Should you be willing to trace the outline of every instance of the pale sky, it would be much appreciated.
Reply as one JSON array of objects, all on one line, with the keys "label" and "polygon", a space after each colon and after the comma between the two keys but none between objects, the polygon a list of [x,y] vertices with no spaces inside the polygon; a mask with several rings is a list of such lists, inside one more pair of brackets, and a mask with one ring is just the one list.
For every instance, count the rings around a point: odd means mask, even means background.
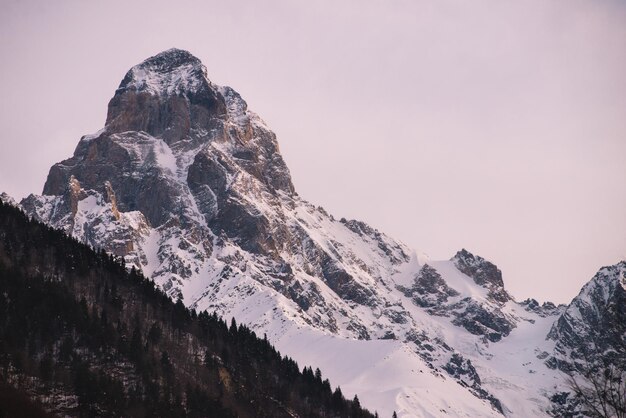
[{"label": "pale sky", "polygon": [[171,46],[188,50],[203,61],[213,82],[234,87],[276,133],[299,195],[339,217],[360,219],[436,259],[448,258],[463,247],[492,261],[503,270],[505,286],[519,300],[529,297],[568,303],[599,268],[626,258],[626,2],[619,0],[437,1],[248,1],[108,2],[0,0],[0,189],[17,198],[41,192],[50,165],[71,156],[80,136],[103,128],[108,102],[128,68]]}]

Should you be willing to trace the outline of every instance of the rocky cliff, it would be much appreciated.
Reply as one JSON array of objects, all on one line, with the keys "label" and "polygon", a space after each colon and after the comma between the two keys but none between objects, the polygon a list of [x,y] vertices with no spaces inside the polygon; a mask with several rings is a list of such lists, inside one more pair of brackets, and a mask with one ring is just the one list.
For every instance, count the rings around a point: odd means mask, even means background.
[{"label": "rocky cliff", "polygon": [[576,296],[551,328],[547,338],[556,341],[555,356],[548,359],[548,366],[559,368],[567,372],[572,371],[586,371],[593,363],[606,362],[626,366],[626,260],[615,265],[604,267],[583,287],[580,293]]}]

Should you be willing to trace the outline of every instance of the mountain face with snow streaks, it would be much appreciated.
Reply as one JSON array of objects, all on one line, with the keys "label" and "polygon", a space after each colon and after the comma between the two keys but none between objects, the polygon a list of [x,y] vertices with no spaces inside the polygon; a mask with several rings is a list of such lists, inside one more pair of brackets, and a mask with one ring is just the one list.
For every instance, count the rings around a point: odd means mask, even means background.
[{"label": "mountain face with snow streaks", "polygon": [[615,265],[604,267],[586,284],[551,328],[548,338],[556,342],[555,355],[547,361],[550,366],[559,368],[565,371],[576,370],[581,371],[589,368],[591,364],[603,361],[626,366],[626,260]]},{"label": "mountain face with snow streaks", "polygon": [[[450,260],[434,261],[360,221],[338,219],[297,195],[274,134],[233,89],[213,84],[200,60],[184,50],[170,49],[130,68],[110,102],[104,129],[80,139],[72,157],[51,167],[42,195],[30,195],[19,204],[30,216],[57,228],[94,247],[106,249],[144,272],[174,299],[181,298],[187,306],[234,317],[271,339],[279,348],[301,362],[318,365],[347,393],[358,391],[364,405],[388,416],[395,409],[403,416],[547,416],[550,395],[563,385],[562,377],[546,358],[555,358],[567,344],[578,344],[567,332],[579,317],[564,308],[529,300],[518,304],[505,289],[501,271],[492,263],[463,249]],[[583,326],[593,318],[580,316]],[[605,316],[608,327],[613,317]]]}]

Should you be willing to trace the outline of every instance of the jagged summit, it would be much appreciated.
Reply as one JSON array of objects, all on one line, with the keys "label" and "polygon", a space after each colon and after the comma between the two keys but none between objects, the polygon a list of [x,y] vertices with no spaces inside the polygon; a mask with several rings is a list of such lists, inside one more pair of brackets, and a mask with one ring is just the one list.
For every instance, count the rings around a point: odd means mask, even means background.
[{"label": "jagged summit", "polygon": [[153,136],[162,138],[169,144],[189,138],[195,132],[208,131],[220,129],[223,121],[228,115],[226,100],[217,87],[208,80],[205,67],[200,60],[184,50],[171,49],[146,60],[130,69],[127,73],[109,104],[106,125],[107,133],[119,133],[129,131],[143,131]]},{"label": "jagged summit", "polygon": [[626,362],[626,261],[621,261],[614,265],[601,268],[572,301],[552,327],[548,337],[556,342],[556,354],[549,364],[564,370],[580,368],[591,361],[599,358],[606,360]]},{"label": "jagged summit", "polygon": [[189,51],[176,48],[171,48],[161,52],[145,60],[136,67],[152,68],[154,71],[165,72],[170,71],[173,69],[186,65],[202,65],[201,60],[189,52]]},{"label": "jagged summit", "polygon": [[455,256],[451,259],[459,270],[474,280],[476,284],[484,287],[489,290],[489,296],[494,300],[500,303],[505,303],[512,299],[505,289],[501,271],[492,263],[479,256],[476,256],[463,248],[455,254]]},{"label": "jagged summit", "polygon": [[[68,215],[71,219],[64,222],[70,229],[74,227],[79,201],[91,190],[99,194],[94,199],[114,205],[121,214],[137,211],[135,223],[158,227],[169,222],[195,231],[190,240],[200,247],[200,254],[210,253],[211,242],[206,229],[207,224],[220,224],[214,229],[217,234],[224,231],[230,236],[239,236],[243,233],[255,246],[255,229],[250,230],[250,223],[257,215],[241,209],[242,196],[251,193],[273,195],[279,191],[291,195],[294,191],[289,172],[279,152],[275,136],[258,116],[248,110],[245,101],[232,89],[215,85],[208,80],[205,68],[198,59],[186,51],[171,49],[148,59],[133,67],[127,74],[109,104],[105,128],[96,134],[83,137],[71,158],[54,165],[51,169],[43,191],[44,195],[65,197],[58,205],[66,209],[54,211],[56,222]],[[236,219],[237,223],[219,221],[220,215],[228,219]],[[135,250],[133,245],[121,253],[125,255]],[[27,199],[26,205],[34,206],[36,202]],[[86,190],[78,194],[76,188]]]},{"label": "jagged summit", "polygon": [[[189,87],[200,84],[207,79],[206,69],[200,60],[188,51],[172,48],[149,58],[130,69],[120,84],[117,90],[133,89],[159,92],[163,88],[167,89],[165,91],[171,93],[176,91],[176,87]],[[182,89],[177,91],[182,93]],[[186,83],[182,86],[179,84]]]}]

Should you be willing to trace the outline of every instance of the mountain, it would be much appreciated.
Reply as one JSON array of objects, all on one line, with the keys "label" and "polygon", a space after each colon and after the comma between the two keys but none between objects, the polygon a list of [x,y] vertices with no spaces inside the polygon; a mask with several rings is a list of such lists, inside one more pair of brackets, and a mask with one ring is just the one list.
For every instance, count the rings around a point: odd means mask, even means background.
[{"label": "mountain", "polygon": [[339,389],[332,390],[330,382],[322,377],[321,372],[306,366],[302,373],[295,361],[277,352],[266,339],[260,339],[247,327],[231,321],[230,326],[214,314],[189,310],[179,301],[175,303],[133,268],[129,270],[104,251],[99,253],[60,232],[28,218],[20,210],[0,201],[0,371],[0,417],[89,416],[228,417],[374,417],[361,408],[357,398],[347,402]]},{"label": "mountain", "polygon": [[492,263],[463,249],[449,260],[433,260],[360,221],[339,219],[297,195],[274,134],[233,89],[212,84],[202,63],[187,51],[171,49],[148,59],[129,70],[110,102],[104,129],[81,138],[72,157],[51,167],[42,195],[30,195],[19,204],[31,217],[61,230],[93,248],[105,249],[139,270],[174,300],[181,299],[188,307],[238,319],[260,334],[264,333],[277,348],[303,363],[319,365],[347,394],[359,393],[365,406],[389,416],[396,409],[401,416],[546,416],[552,408],[551,397],[567,389],[561,370],[554,365],[566,338],[553,327],[567,318],[566,307],[532,300],[517,303],[505,289],[502,272]]},{"label": "mountain", "polygon": [[550,360],[549,366],[561,369],[567,372],[573,370],[581,371],[588,367],[590,363],[607,360],[612,363],[626,365],[626,260],[615,265],[604,267],[586,284],[551,328],[548,338],[556,342],[555,354]]}]

